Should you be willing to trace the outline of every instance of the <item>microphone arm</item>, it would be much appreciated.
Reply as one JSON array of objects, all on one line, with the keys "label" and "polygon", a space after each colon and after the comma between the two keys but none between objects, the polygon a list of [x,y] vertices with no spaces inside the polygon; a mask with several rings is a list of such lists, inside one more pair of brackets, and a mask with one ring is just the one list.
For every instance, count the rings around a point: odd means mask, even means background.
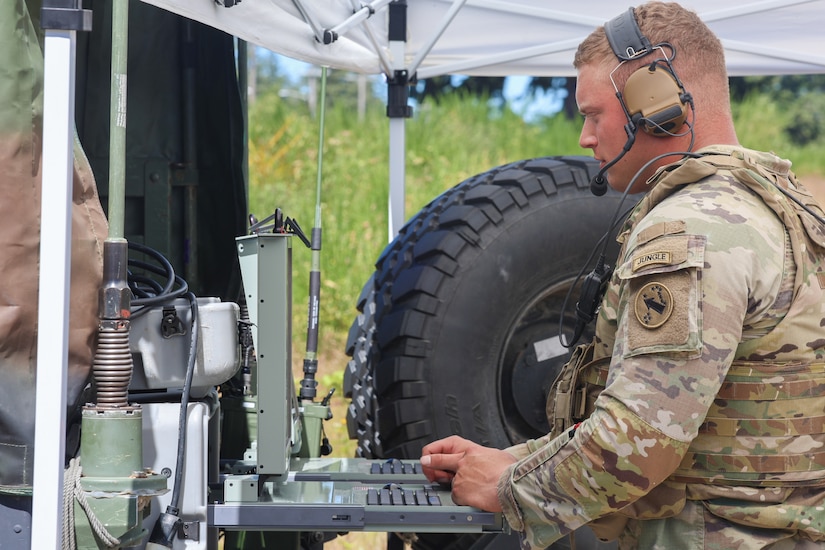
[{"label": "microphone arm", "polygon": [[636,134],[639,125],[632,120],[624,126],[628,138],[621,152],[613,159],[602,167],[596,175],[591,181],[590,189],[592,194],[596,196],[601,196],[606,193],[608,186],[607,180],[604,176],[605,172],[623,158],[635,142]]}]

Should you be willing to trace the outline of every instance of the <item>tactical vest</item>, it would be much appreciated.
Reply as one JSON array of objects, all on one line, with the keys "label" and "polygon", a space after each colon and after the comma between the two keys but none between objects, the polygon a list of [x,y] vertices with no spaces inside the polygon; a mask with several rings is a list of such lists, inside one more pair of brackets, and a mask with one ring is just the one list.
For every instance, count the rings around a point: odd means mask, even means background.
[{"label": "tactical vest", "polygon": [[[777,215],[787,229],[796,270],[792,301],[784,318],[766,335],[739,344],[734,360],[698,434],[671,480],[679,482],[747,486],[825,486],[825,289],[825,226],[805,209],[825,217],[811,195],[799,187],[785,160],[772,164],[773,156],[735,147],[714,147],[702,158],[688,159],[657,174],[658,181],[634,212],[634,219],[641,219],[647,211],[683,186],[717,172],[727,172],[759,196]],[[589,415],[596,397],[605,385],[610,358],[592,360],[592,344],[579,348],[555,383],[558,394],[548,400],[549,421],[556,431]]]}]

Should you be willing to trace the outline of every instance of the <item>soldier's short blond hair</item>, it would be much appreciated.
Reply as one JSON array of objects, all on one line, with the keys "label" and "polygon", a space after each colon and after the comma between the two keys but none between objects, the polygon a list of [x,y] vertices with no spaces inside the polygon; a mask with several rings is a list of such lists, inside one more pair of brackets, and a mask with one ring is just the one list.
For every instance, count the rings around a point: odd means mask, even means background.
[{"label": "soldier's short blond hair", "polygon": [[[673,62],[674,69],[686,87],[711,86],[713,90],[727,89],[727,74],[723,47],[720,40],[699,17],[696,13],[672,2],[649,2],[635,8],[636,20],[642,32],[654,46],[660,43],[669,43],[675,48],[676,56]],[[604,27],[600,26],[587,37],[579,46],[574,59],[574,67],[578,69],[584,65],[601,64],[616,67],[618,61],[607,40]],[[627,78],[634,70],[651,61],[647,56],[637,61],[628,62],[612,76],[621,90]]]}]

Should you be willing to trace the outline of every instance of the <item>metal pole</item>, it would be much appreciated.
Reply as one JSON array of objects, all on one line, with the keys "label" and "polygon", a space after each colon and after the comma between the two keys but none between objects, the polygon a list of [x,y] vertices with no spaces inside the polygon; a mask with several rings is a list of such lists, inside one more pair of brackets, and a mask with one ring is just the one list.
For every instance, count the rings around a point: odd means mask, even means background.
[{"label": "metal pole", "polygon": [[327,67],[323,66],[321,76],[320,112],[316,193],[315,216],[311,236],[311,265],[309,283],[309,291],[306,354],[303,365],[304,377],[301,382],[301,387],[299,396],[302,401],[312,402],[316,395],[317,382],[315,378],[318,363],[317,358],[320,309],[320,253],[322,245],[321,214],[321,199],[323,160]]},{"label": "metal pole", "polygon": [[238,84],[240,91],[243,121],[243,154],[242,169],[244,189],[247,205],[249,202],[249,191],[248,187],[249,177],[249,167],[248,148],[246,145],[248,141],[248,120],[249,98],[249,87],[250,83],[248,61],[248,57],[250,52],[247,41],[237,39],[237,64]]},{"label": "metal pole", "polygon": [[405,177],[406,173],[405,158],[405,146],[406,118],[411,116],[411,109],[408,105],[409,79],[410,75],[404,68],[407,25],[406,15],[407,5],[406,0],[394,0],[390,5],[389,45],[393,61],[393,73],[388,76],[388,101],[387,114],[389,118],[389,192],[388,211],[389,241],[393,240],[405,222]]},{"label": "metal pole", "polygon": [[114,0],[112,4],[112,47],[110,105],[109,186],[108,209],[109,235],[107,240],[120,241],[124,240],[125,216],[125,154],[127,102],[128,17],[128,0]]},{"label": "metal pole", "polygon": [[62,503],[66,420],[71,231],[70,207],[72,199],[73,166],[76,30],[91,30],[91,12],[81,9],[78,1],[45,0],[41,13],[41,26],[46,29],[44,57],[44,99],[42,165],[38,322],[33,491],[31,548],[59,548],[61,543]]},{"label": "metal pole", "polygon": [[185,190],[184,202],[185,206],[184,218],[185,222],[185,243],[184,274],[190,288],[197,289],[199,285],[198,274],[199,270],[198,237],[198,180],[196,106],[196,51],[194,22],[186,18],[183,22],[183,90],[184,103],[183,110],[183,155]]}]

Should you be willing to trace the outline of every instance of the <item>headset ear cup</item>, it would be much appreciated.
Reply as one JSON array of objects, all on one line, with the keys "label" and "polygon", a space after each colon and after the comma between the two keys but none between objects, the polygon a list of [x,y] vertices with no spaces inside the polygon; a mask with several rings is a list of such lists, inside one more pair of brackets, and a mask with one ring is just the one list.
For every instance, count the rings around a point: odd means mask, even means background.
[{"label": "headset ear cup", "polygon": [[622,94],[628,112],[633,119],[636,115],[641,115],[641,128],[647,133],[657,136],[666,136],[678,132],[687,119],[687,106],[683,100],[685,92],[678,84],[675,78],[666,69],[658,68],[654,65],[642,67],[631,74],[626,83]]}]

